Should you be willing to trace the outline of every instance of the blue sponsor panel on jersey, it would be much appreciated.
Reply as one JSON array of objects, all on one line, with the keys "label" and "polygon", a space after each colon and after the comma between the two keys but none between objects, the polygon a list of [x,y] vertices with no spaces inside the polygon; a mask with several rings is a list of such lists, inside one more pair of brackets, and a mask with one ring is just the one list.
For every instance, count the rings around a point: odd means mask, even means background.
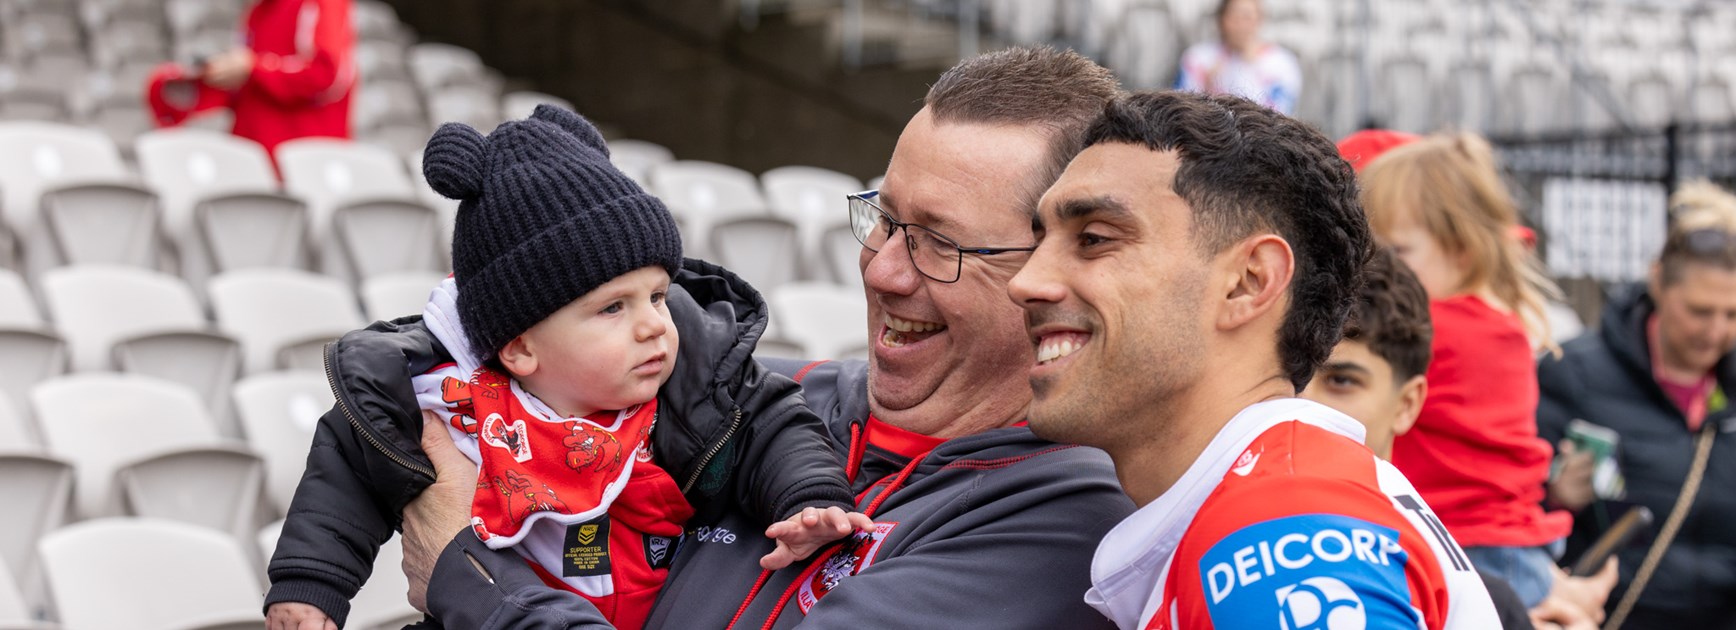
[{"label": "blue sponsor panel on jersey", "polygon": [[1405,573],[1408,556],[1400,544],[1398,530],[1352,517],[1333,514],[1313,514],[1284,517],[1249,525],[1220,540],[1202,556],[1199,566],[1203,592],[1214,625],[1219,628],[1279,628],[1283,630],[1353,630],[1418,627],[1418,614],[1411,604]]}]

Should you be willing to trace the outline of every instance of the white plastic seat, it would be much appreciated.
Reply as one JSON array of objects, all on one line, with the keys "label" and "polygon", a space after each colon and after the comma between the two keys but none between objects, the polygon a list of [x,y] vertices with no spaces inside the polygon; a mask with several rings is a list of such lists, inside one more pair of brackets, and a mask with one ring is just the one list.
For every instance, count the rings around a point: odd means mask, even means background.
[{"label": "white plastic seat", "polygon": [[203,312],[191,289],[178,278],[166,274],[128,267],[106,266],[84,266],[55,269],[44,274],[41,284],[46,306],[57,328],[70,346],[73,369],[81,371],[113,369],[112,348],[123,340],[152,334],[209,330]]},{"label": "white plastic seat", "polygon": [[[369,81],[379,80],[412,81],[404,49],[395,42],[384,39],[358,39],[355,50],[355,59],[359,73]],[[359,4],[352,8],[360,8]]]},{"label": "white plastic seat", "polygon": [[74,495],[77,515],[86,518],[131,514],[165,518],[195,524],[235,535],[251,530],[263,479],[263,463],[239,442],[220,438],[196,393],[186,386],[145,376],[109,373],[73,375],[39,384],[31,396],[50,452],[74,463],[78,472]]},{"label": "white plastic seat", "polygon": [[466,124],[485,134],[491,131],[504,120],[501,111],[499,94],[490,86],[480,83],[464,83],[444,86],[429,94],[426,103],[429,120],[436,126],[449,122],[458,122]]},{"label": "white plastic seat", "polygon": [[239,340],[243,348],[245,374],[257,374],[286,366],[285,361],[295,360],[304,364],[301,358],[279,356],[292,349],[318,350],[320,346],[364,325],[353,295],[344,283],[332,277],[291,270],[252,269],[226,273],[211,279],[209,293],[218,328]]},{"label": "white plastic seat", "polygon": [[[380,147],[339,140],[310,138],[281,143],[276,152],[287,190],[307,201],[310,211],[313,241],[340,243],[321,252],[320,270],[354,281],[368,274],[397,269],[356,269],[349,266],[353,260],[374,260],[373,251],[390,242],[398,252],[437,248],[436,224],[427,213],[408,211],[406,206],[417,204],[416,192],[401,161],[391,152]],[[371,204],[381,204],[379,212],[362,212],[367,218],[353,221],[335,219],[343,211]],[[342,244],[346,239],[367,244],[366,251],[346,251]],[[444,267],[443,261],[426,270],[437,270]],[[343,234],[334,232],[349,227],[353,231]]]},{"label": "white plastic seat", "polygon": [[555,105],[570,110],[577,111],[573,104],[565,99],[541,92],[525,91],[515,91],[504,94],[501,99],[501,113],[507,120],[516,120],[528,118],[538,105],[545,104]]},{"label": "white plastic seat", "polygon": [[384,274],[364,280],[360,293],[366,319],[387,321],[402,317],[422,313],[432,289],[446,277],[443,273],[411,273]]},{"label": "white plastic seat", "polygon": [[739,275],[762,293],[795,280],[802,251],[799,226],[783,217],[763,216],[730,219],[715,224],[709,231],[709,252],[714,261]]},{"label": "white plastic seat", "polygon": [[844,357],[845,353],[863,345],[868,334],[865,323],[866,303],[861,291],[832,284],[812,283],[798,283],[780,286],[768,294],[770,309],[781,336],[799,343],[811,354],[811,359],[832,359]]},{"label": "white plastic seat", "polygon": [[644,187],[649,185],[649,171],[656,165],[671,162],[675,159],[672,151],[664,146],[642,140],[622,139],[608,142],[611,162],[624,173]]},{"label": "white plastic seat", "polygon": [[[46,594],[41,587],[40,574],[36,545],[43,535],[54,530],[67,521],[75,476],[73,464],[43,452],[29,452],[0,448],[0,496],[5,497],[8,518],[0,520],[0,573],[18,578],[18,594],[29,609],[39,609],[46,601]],[[7,605],[0,602],[0,628],[6,628]]]},{"label": "white plastic seat", "polygon": [[185,275],[198,281],[213,273],[250,266],[307,266],[306,210],[302,203],[281,194],[269,155],[260,144],[230,134],[197,129],[173,128],[148,132],[137,139],[136,148],[143,179],[159,192],[166,231],[181,250],[182,268],[199,267],[202,273]]},{"label": "white plastic seat", "polygon": [[1388,128],[1414,133],[1424,133],[1429,132],[1435,118],[1434,106],[1435,98],[1429,78],[1427,63],[1422,57],[1408,55],[1386,59],[1380,70],[1378,111],[1384,112]]},{"label": "white plastic seat", "polygon": [[46,189],[40,199],[42,217],[55,254],[53,264],[72,265],[126,265],[154,269],[161,267],[160,217],[156,195],[148,189],[131,183],[90,183]]},{"label": "white plastic seat", "polygon": [[[79,185],[126,183],[129,179],[118,149],[112,141],[100,131],[44,122],[0,122],[0,187],[4,208],[0,210],[7,226],[23,242],[32,244],[47,243],[54,239],[42,217],[41,197],[48,190],[66,190]],[[25,249],[25,267],[33,278],[41,270],[63,263],[54,246],[32,246]],[[68,242],[81,242],[88,236],[75,231],[62,235]],[[155,237],[154,226],[145,235]],[[104,230],[101,236],[113,236]]]},{"label": "white plastic seat", "polygon": [[479,56],[472,50],[447,44],[431,43],[421,43],[410,47],[408,62],[413,76],[424,91],[432,92],[450,84],[476,79],[486,74],[486,69]]},{"label": "white plastic seat", "polygon": [[260,627],[260,585],[246,551],[235,538],[202,528],[158,519],[104,519],[68,526],[46,537],[39,546],[64,630],[108,630],[123,628],[142,630],[235,629]]},{"label": "white plastic seat", "polygon": [[0,566],[0,630],[49,630],[58,626],[49,622],[36,620],[36,614],[19,587],[18,581],[5,566]]},{"label": "white plastic seat", "polygon": [[825,272],[822,236],[828,229],[848,225],[847,195],[864,191],[862,182],[848,175],[815,167],[790,166],[773,169],[762,174],[760,178],[767,200],[773,213],[796,222],[801,245],[802,267],[821,272],[805,278],[813,280],[830,279],[832,274]]},{"label": "white plastic seat", "polygon": [[833,282],[853,290],[861,290],[862,284],[860,258],[863,247],[848,225],[829,228],[820,237],[820,250],[821,261]]},{"label": "white plastic seat", "polygon": [[285,514],[304,470],[313,435],[319,419],[333,404],[333,397],[323,373],[312,371],[281,371],[251,376],[237,383],[233,389],[235,407],[245,429],[249,444],[264,460],[266,468],[266,493],[277,514]]},{"label": "white plastic seat", "polygon": [[40,444],[41,434],[35,430],[34,413],[24,401],[28,400],[30,390],[37,384],[66,373],[68,362],[66,346],[58,336],[45,330],[8,328],[0,327],[0,357],[6,357],[0,364],[0,392],[16,403],[16,411],[27,419],[25,426],[32,430],[31,437]]},{"label": "white plastic seat", "polygon": [[0,327],[40,328],[45,325],[43,317],[22,277],[10,270],[0,268]]},{"label": "white plastic seat", "polygon": [[709,254],[704,248],[710,243],[707,236],[715,223],[736,218],[769,215],[767,203],[760,192],[757,178],[748,172],[732,166],[702,161],[676,161],[654,165],[650,172],[651,188],[684,223],[683,238],[690,257],[702,257]]}]

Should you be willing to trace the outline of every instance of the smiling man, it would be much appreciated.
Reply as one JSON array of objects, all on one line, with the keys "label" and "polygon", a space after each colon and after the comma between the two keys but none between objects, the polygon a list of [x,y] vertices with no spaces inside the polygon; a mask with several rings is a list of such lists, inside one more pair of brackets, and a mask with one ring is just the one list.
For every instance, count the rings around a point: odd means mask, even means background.
[{"label": "smiling man", "polygon": [[1330,142],[1306,126],[1241,98],[1174,92],[1134,94],[1114,102],[1088,133],[1083,150],[1041,201],[1037,250],[1008,287],[1024,310],[1038,362],[1031,370],[1033,431],[1052,440],[1098,446],[1110,454],[1125,491],[1142,508],[1112,530],[1097,550],[1087,602],[1123,628],[1490,628],[1499,623],[1476,573],[1404,477],[1362,445],[1363,426],[1330,408],[1295,397],[1336,344],[1371,247],[1352,172]]}]

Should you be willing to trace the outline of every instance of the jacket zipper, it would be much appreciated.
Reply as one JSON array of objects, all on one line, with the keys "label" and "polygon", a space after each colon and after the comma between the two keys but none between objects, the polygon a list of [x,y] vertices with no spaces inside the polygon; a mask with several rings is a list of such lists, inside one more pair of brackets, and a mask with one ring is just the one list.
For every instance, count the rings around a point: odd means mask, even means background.
[{"label": "jacket zipper", "polygon": [[739,407],[734,407],[733,416],[731,423],[722,438],[711,446],[702,458],[690,477],[681,488],[681,493],[686,494],[698,480],[707,466],[740,427],[742,421],[743,413]]},{"label": "jacket zipper", "polygon": [[408,461],[389,450],[372,434],[371,429],[357,419],[351,410],[335,378],[331,358],[333,346],[328,344],[322,356],[326,377],[333,392],[336,405],[355,430],[370,444],[395,463],[414,472],[422,473],[432,480],[437,477],[435,472],[416,463]]}]

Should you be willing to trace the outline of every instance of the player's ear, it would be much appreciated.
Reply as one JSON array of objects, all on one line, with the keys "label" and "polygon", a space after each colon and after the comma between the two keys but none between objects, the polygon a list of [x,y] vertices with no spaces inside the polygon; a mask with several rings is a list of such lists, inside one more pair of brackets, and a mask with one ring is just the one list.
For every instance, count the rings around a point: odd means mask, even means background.
[{"label": "player's ear", "polygon": [[1416,375],[1407,380],[1400,388],[1397,416],[1394,420],[1393,433],[1395,437],[1406,433],[1414,426],[1427,395],[1427,378],[1423,375]]},{"label": "player's ear", "polygon": [[1220,267],[1225,272],[1222,276],[1227,293],[1225,297],[1224,309],[1220,311],[1217,324],[1220,330],[1234,330],[1281,306],[1291,284],[1294,271],[1294,254],[1289,244],[1277,234],[1263,233],[1249,238],[1226,249],[1218,259],[1226,264]]},{"label": "player's ear", "polygon": [[515,378],[522,378],[535,373],[538,363],[532,345],[524,335],[519,335],[507,343],[499,352],[497,356],[502,366]]}]

